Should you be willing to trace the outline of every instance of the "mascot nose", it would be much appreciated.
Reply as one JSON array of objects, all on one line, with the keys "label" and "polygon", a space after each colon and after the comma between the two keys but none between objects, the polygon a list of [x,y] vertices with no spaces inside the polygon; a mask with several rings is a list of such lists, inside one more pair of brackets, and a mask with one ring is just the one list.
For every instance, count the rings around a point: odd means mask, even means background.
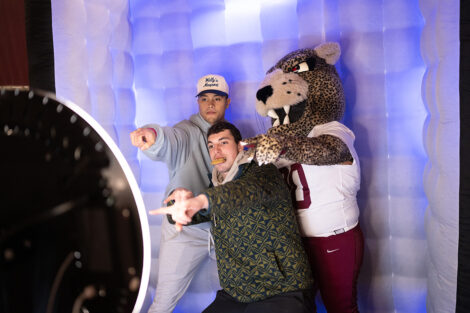
[{"label": "mascot nose", "polygon": [[273,94],[273,89],[270,84],[258,90],[256,94],[256,98],[266,104],[266,100]]}]

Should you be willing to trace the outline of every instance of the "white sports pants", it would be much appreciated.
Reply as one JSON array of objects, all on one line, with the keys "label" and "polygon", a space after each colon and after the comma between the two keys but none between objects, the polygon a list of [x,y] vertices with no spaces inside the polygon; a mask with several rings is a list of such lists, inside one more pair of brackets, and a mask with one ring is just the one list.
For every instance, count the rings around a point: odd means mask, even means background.
[{"label": "white sports pants", "polygon": [[170,224],[165,215],[162,220],[158,271],[156,293],[152,305],[147,313],[171,313],[174,309],[177,303],[184,294],[189,286],[191,281],[202,263],[209,257],[215,260],[215,256],[214,247],[211,241],[210,232],[210,222],[189,226],[184,226],[181,232],[176,231],[174,225]]}]

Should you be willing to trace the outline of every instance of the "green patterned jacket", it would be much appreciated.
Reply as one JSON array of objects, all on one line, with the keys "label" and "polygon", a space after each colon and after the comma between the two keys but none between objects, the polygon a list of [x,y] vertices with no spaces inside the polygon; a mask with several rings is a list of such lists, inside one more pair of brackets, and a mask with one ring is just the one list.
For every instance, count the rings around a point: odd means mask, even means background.
[{"label": "green patterned jacket", "polygon": [[209,201],[209,208],[204,215],[210,214],[215,245],[220,283],[225,291],[240,302],[250,302],[257,301],[286,292],[308,289],[312,287],[313,281],[310,269],[300,236],[289,191],[281,175],[275,166],[271,164],[260,166],[252,162],[240,166],[238,174],[232,181],[205,191]]}]

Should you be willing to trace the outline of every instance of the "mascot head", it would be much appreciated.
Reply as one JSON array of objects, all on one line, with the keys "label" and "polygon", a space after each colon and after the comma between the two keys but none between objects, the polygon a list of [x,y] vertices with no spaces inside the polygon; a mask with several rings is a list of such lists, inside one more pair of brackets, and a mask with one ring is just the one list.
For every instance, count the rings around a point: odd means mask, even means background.
[{"label": "mascot head", "polygon": [[267,73],[257,92],[256,110],[262,116],[270,116],[273,127],[269,130],[269,134],[279,134],[291,136],[307,136],[315,125],[322,124],[341,119],[343,115],[345,107],[344,93],[340,79],[334,65],[340,56],[340,46],[336,43],[324,43],[312,49],[302,49],[289,53],[276,63]]}]

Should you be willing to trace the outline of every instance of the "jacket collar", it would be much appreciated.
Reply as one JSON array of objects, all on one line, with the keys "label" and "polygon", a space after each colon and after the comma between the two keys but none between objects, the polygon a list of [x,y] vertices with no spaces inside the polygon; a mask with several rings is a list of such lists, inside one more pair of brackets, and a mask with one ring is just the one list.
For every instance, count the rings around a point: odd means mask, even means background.
[{"label": "jacket collar", "polygon": [[[244,163],[238,166],[238,170],[232,181],[236,180],[242,176],[248,169],[250,167],[251,167],[254,162],[255,161],[250,161],[252,162]],[[212,173],[209,173],[208,176],[210,183],[209,187],[214,187],[214,185],[212,181]]]}]

